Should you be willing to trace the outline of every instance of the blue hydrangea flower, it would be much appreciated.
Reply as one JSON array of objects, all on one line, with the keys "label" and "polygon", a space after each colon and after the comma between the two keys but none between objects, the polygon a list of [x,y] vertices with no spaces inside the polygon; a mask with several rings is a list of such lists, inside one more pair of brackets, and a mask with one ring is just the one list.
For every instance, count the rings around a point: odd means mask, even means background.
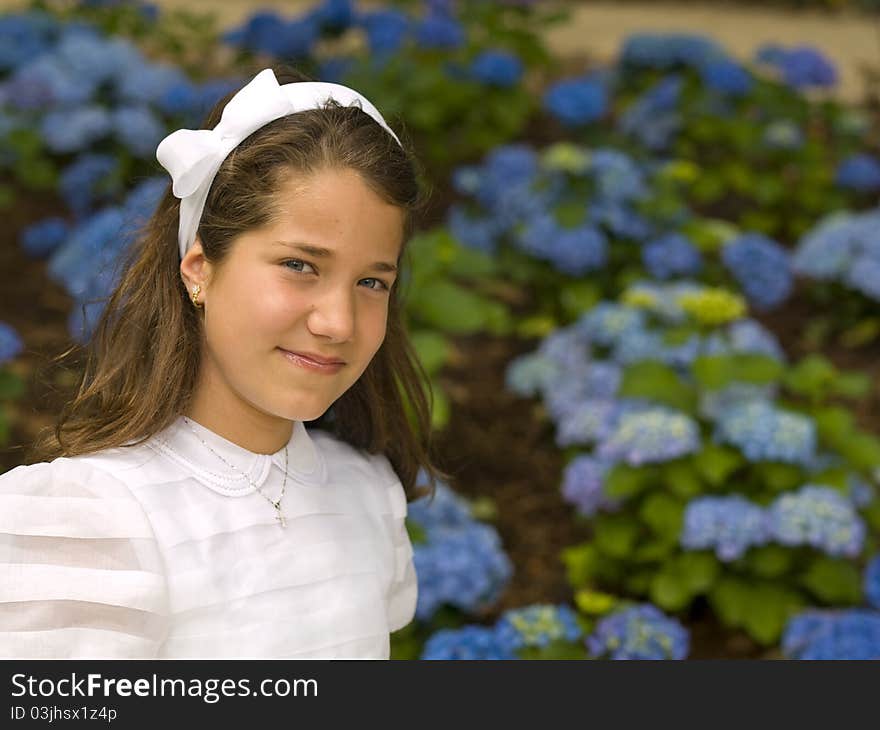
[{"label": "blue hydrangea flower", "polygon": [[544,93],[543,100],[544,107],[555,117],[564,124],[573,127],[588,124],[601,118],[606,112],[608,105],[608,98],[606,89],[602,84],[590,78],[577,78],[560,81],[553,85]]},{"label": "blue hydrangea flower", "polygon": [[605,477],[612,465],[607,462],[601,461],[589,455],[580,455],[567,464],[563,472],[563,478],[561,492],[565,501],[575,506],[579,515],[585,517],[592,517],[599,511],[614,511],[620,504],[620,500],[609,497],[603,491]]},{"label": "blue hydrangea flower", "polygon": [[505,388],[523,397],[533,397],[542,393],[558,380],[560,373],[559,365],[540,353],[530,353],[517,357],[508,364],[505,373]]},{"label": "blue hydrangea flower", "polygon": [[538,348],[540,353],[559,365],[565,377],[580,377],[588,369],[590,362],[590,355],[589,346],[577,329],[573,327],[564,327],[556,330],[548,334],[541,342]]},{"label": "blue hydrangea flower", "polygon": [[439,482],[432,499],[422,498],[414,501],[408,505],[408,519],[427,530],[431,530],[435,527],[465,527],[474,521],[466,501],[452,490],[444,482]]},{"label": "blue hydrangea flower", "polygon": [[845,276],[848,272],[855,257],[865,249],[868,241],[877,239],[872,233],[880,222],[880,211],[875,210],[865,214],[857,215],[839,212],[825,216],[816,226],[802,237],[792,259],[793,268],[799,274],[822,280],[830,280]]},{"label": "blue hydrangea flower", "polygon": [[655,407],[622,414],[613,432],[599,446],[596,453],[599,458],[608,461],[622,461],[632,466],[670,461],[700,449],[700,434],[698,424],[687,415],[664,407]]},{"label": "blue hydrangea flower", "polygon": [[307,13],[307,17],[318,25],[322,30],[334,32],[345,30],[354,22],[355,11],[350,0],[324,0],[319,5]]},{"label": "blue hydrangea flower", "polygon": [[770,535],[767,517],[763,508],[738,495],[723,497],[701,497],[690,501],[686,507],[680,543],[685,550],[713,549],[719,560],[727,562],[740,558],[752,546],[764,545],[769,541]]},{"label": "blue hydrangea flower", "polygon": [[484,84],[505,88],[515,86],[519,81],[523,72],[523,63],[516,55],[503,50],[487,49],[479,54],[472,62],[469,70],[472,77]]},{"label": "blue hydrangea flower", "polygon": [[414,545],[414,563],[419,582],[416,615],[419,620],[428,620],[441,605],[448,604],[465,611],[480,611],[495,602],[512,575],[513,567],[508,557],[503,551],[498,533],[492,526],[480,523],[471,516],[466,504],[443,483],[439,483],[432,500],[424,497],[412,502],[408,508],[408,519],[422,528],[426,536],[426,542]]},{"label": "blue hydrangea flower", "polygon": [[781,645],[784,653],[789,659],[812,660],[880,660],[880,612],[861,609],[837,610],[810,610],[804,611],[789,619],[784,630]]},{"label": "blue hydrangea flower", "polygon": [[396,52],[402,46],[409,31],[410,21],[407,15],[397,10],[388,8],[363,14],[360,18],[359,22],[365,30],[369,46],[372,53],[382,56]]},{"label": "blue hydrangea flower", "polygon": [[661,331],[633,330],[622,334],[614,346],[611,355],[614,362],[626,366],[637,362],[649,360],[664,362],[666,358],[666,354]]},{"label": "blue hydrangea flower", "polygon": [[649,221],[635,211],[632,206],[625,202],[599,197],[591,201],[587,206],[588,218],[594,225],[602,225],[614,236],[635,241],[643,241],[654,232],[654,227]]},{"label": "blue hydrangea flower", "polygon": [[151,110],[145,106],[123,106],[115,109],[111,116],[111,123],[113,131],[117,139],[136,156],[144,158],[152,158],[159,143],[165,135],[166,131],[164,126]]},{"label": "blue hydrangea flower", "polygon": [[536,604],[521,608],[511,609],[503,613],[495,627],[496,635],[500,643],[512,651],[526,647],[542,648],[555,641],[575,642],[581,638],[583,633],[577,621],[574,611],[567,605]]},{"label": "blue hydrangea flower", "polygon": [[468,612],[477,612],[485,609],[497,601],[512,576],[513,566],[502,548],[498,533],[492,526],[475,522],[462,527],[429,527],[427,542],[415,545],[413,561],[418,578],[418,596],[416,615],[419,620],[429,620],[441,605],[447,604]]},{"label": "blue hydrangea flower", "polygon": [[223,40],[231,44],[249,48],[258,52],[284,59],[308,57],[320,35],[320,27],[315,17],[306,16],[286,22],[279,14],[271,11],[260,11],[252,15],[244,25],[227,32],[223,36]]},{"label": "blue hydrangea flower", "polygon": [[589,341],[604,347],[612,347],[621,339],[624,334],[645,329],[646,324],[644,312],[612,302],[605,301],[599,303],[580,317],[575,326],[583,336]]},{"label": "blue hydrangea flower", "polygon": [[880,609],[880,554],[873,557],[868,563],[864,573],[863,589],[867,602],[876,609]]},{"label": "blue hydrangea flower", "polygon": [[456,20],[448,15],[437,13],[430,13],[418,23],[415,29],[416,41],[422,46],[427,48],[450,49],[457,48],[465,43],[465,33],[461,24]]},{"label": "blue hydrangea flower", "polygon": [[780,495],[768,508],[768,521],[773,539],[782,544],[791,546],[808,545],[819,549],[832,556],[855,557],[861,552],[865,535],[865,525],[850,502],[837,490],[821,485],[807,484],[794,493]]},{"label": "blue hydrangea flower", "polygon": [[184,73],[178,68],[169,65],[144,62],[138,66],[128,69],[127,73],[118,77],[116,89],[119,101],[127,105],[149,105],[158,104],[172,88],[188,80]]},{"label": "blue hydrangea flower", "polygon": [[722,250],[722,261],[733,275],[751,302],[758,308],[764,310],[777,306],[790,296],[793,286],[793,281],[788,253],[781,245],[761,234],[744,234],[726,243]]},{"label": "blue hydrangea flower", "polygon": [[752,383],[733,382],[718,390],[705,391],[700,394],[699,410],[701,415],[713,421],[717,420],[725,413],[734,407],[743,403],[751,401],[765,402],[774,400],[778,394],[778,387],[774,384],[765,384],[761,385]]},{"label": "blue hydrangea flower", "polygon": [[590,156],[591,169],[595,176],[598,192],[604,200],[617,202],[638,200],[644,197],[648,190],[643,171],[633,159],[623,152],[610,148],[597,148]]},{"label": "blue hydrangea flower", "polygon": [[624,40],[620,61],[622,65],[660,69],[668,69],[680,66],[699,68],[710,61],[726,57],[720,46],[710,38],[701,35],[681,33],[637,33],[629,36]]},{"label": "blue hydrangea flower", "polygon": [[871,193],[880,190],[880,161],[873,155],[863,153],[850,156],[841,162],[836,171],[835,181],[838,186],[862,193]]},{"label": "blue hydrangea flower", "polygon": [[579,276],[602,267],[606,260],[608,243],[606,237],[597,229],[589,225],[584,225],[573,228],[565,228],[559,225],[552,214],[548,212],[540,215],[531,220],[516,240],[518,247],[530,254],[542,259],[550,261],[557,269],[572,276]]},{"label": "blue hydrangea flower", "polygon": [[38,111],[83,105],[90,101],[96,93],[96,84],[86,77],[77,76],[53,54],[46,54],[18,68],[2,86],[5,103],[10,107],[21,110]]},{"label": "blue hydrangea flower", "polygon": [[46,13],[35,11],[25,13],[11,13],[0,16],[0,69],[7,71],[17,68],[36,58],[48,50],[51,42],[51,32],[57,22]]},{"label": "blue hydrangea flower", "polygon": [[564,389],[562,395],[557,397],[557,391],[553,390],[547,397],[548,409],[556,422],[555,443],[560,448],[576,445],[589,445],[608,438],[616,431],[623,409],[618,401],[602,398],[579,400],[573,400]]},{"label": "blue hydrangea flower", "polygon": [[14,328],[5,322],[0,321],[0,365],[7,363],[19,355],[23,349],[23,343],[20,337]]},{"label": "blue hydrangea flower", "polygon": [[25,228],[20,237],[20,246],[30,258],[44,258],[48,256],[63,243],[69,231],[68,223],[62,218],[58,217],[51,217],[42,220]]},{"label": "blue hydrangea flower", "polygon": [[607,657],[613,660],[660,660],[664,659],[681,660],[688,656],[690,640],[689,632],[676,620],[667,616],[652,604],[640,604],[611,613],[599,621],[592,635],[587,638],[586,645],[591,655],[598,658]]},{"label": "blue hydrangea flower", "polygon": [[800,46],[790,50],[780,62],[780,66],[785,82],[795,88],[801,89],[809,86],[822,87],[833,87],[837,82],[839,77],[836,67],[830,59],[815,48],[807,46]]},{"label": "blue hydrangea flower", "polygon": [[48,259],[47,272],[51,279],[64,286],[68,293],[75,299],[85,298],[90,290],[93,281],[102,268],[117,259],[124,245],[128,243],[126,235],[128,228],[127,222],[121,208],[111,207],[102,210],[86,219],[72,230],[65,242]]},{"label": "blue hydrangea flower", "polygon": [[668,149],[682,125],[682,118],[677,109],[683,86],[683,80],[678,74],[671,74],[659,80],[632,103],[618,119],[617,127],[624,134],[634,137],[650,150],[658,152]]},{"label": "blue hydrangea flower", "polygon": [[746,353],[767,355],[781,362],[786,360],[785,354],[775,335],[758,322],[752,319],[744,318],[730,323],[727,328],[727,335],[732,351],[738,353]]},{"label": "blue hydrangea flower", "polygon": [[50,112],[43,117],[41,125],[41,133],[49,150],[61,154],[81,151],[109,133],[111,129],[111,121],[108,112],[102,107],[95,105],[88,105],[77,108]]},{"label": "blue hydrangea flower", "polygon": [[153,214],[162,196],[169,187],[168,179],[164,176],[155,176],[143,180],[130,190],[123,204],[123,213],[126,219],[134,226],[147,221]]},{"label": "blue hydrangea flower", "polygon": [[808,466],[814,460],[816,445],[816,427],[814,421],[807,416],[780,410],[771,404],[758,401],[751,401],[735,405],[717,420],[714,437],[717,442],[737,446],[750,462],[775,461]]},{"label": "blue hydrangea flower", "polygon": [[452,205],[448,211],[446,223],[452,235],[463,245],[491,254],[497,250],[499,230],[496,221],[489,217],[475,217],[468,214],[462,205]]},{"label": "blue hydrangea flower", "polygon": [[514,660],[518,658],[515,653],[509,650],[498,637],[494,629],[475,625],[466,625],[458,629],[441,629],[429,637],[422,650],[420,660]]},{"label": "blue hydrangea flower", "polygon": [[59,189],[61,196],[70,209],[80,218],[89,212],[97,202],[110,198],[120,188],[120,183],[116,178],[118,159],[112,155],[102,154],[83,154],[62,171],[59,180]]},{"label": "blue hydrangea flower", "polygon": [[702,260],[699,252],[687,237],[678,233],[668,233],[647,243],[642,250],[642,259],[645,266],[654,278],[665,279],[681,275],[689,275],[698,273],[702,267]]},{"label": "blue hydrangea flower", "polygon": [[708,88],[731,96],[738,97],[747,95],[753,87],[754,80],[749,72],[740,64],[730,59],[725,58],[711,61],[703,65],[700,70],[703,82]]}]

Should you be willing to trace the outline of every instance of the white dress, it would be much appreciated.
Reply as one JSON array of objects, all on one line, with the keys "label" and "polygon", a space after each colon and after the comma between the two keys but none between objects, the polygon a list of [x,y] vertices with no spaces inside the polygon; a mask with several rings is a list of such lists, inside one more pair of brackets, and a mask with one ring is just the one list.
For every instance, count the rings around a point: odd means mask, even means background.
[{"label": "white dress", "polygon": [[[385,455],[368,455],[320,430],[307,431],[302,422],[295,422],[288,448],[289,474],[282,505],[287,527],[280,526],[274,506],[251,485],[245,475],[276,501],[283,481],[284,449],[273,455],[255,454],[183,416],[141,445],[17,467],[0,476],[0,658],[389,658],[389,634],[409,623],[415,614],[417,587],[412,548],[404,523],[408,507],[403,488]],[[239,471],[235,471],[205,447],[194,432]]]}]

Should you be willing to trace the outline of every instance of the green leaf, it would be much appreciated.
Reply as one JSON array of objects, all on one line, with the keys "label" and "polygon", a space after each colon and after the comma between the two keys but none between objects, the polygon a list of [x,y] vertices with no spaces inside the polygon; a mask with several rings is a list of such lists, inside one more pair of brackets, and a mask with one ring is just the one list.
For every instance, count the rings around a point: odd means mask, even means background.
[{"label": "green leaf", "polygon": [[594,542],[599,551],[612,557],[619,558],[626,558],[632,551],[639,533],[639,526],[631,516],[623,515],[606,516],[602,515],[595,523]]},{"label": "green leaf", "polygon": [[684,506],[680,500],[664,493],[656,493],[647,496],[642,503],[638,513],[640,517],[651,529],[658,536],[674,543],[679,537],[683,522]]},{"label": "green leaf", "polygon": [[794,555],[792,550],[780,545],[770,544],[770,545],[755,547],[749,550],[745,557],[746,564],[753,574],[763,578],[773,578],[781,576],[788,572],[793,563]]},{"label": "green leaf", "polygon": [[421,287],[413,289],[407,313],[418,318],[423,325],[436,327],[440,331],[458,334],[472,334],[485,329],[489,318],[489,311],[494,306],[481,297],[447,280],[426,281]]},{"label": "green leaf", "polygon": [[812,415],[817,426],[818,435],[820,440],[832,448],[838,450],[848,441],[856,427],[853,413],[848,409],[838,406],[831,406],[814,410]]},{"label": "green leaf", "polygon": [[429,376],[435,375],[448,360],[451,349],[450,344],[446,337],[436,331],[421,330],[412,332],[411,337],[412,343],[424,368]]},{"label": "green leaf", "polygon": [[789,464],[777,462],[765,462],[755,465],[761,483],[774,493],[795,489],[804,479],[802,471],[799,467]]},{"label": "green leaf", "polygon": [[864,373],[852,372],[854,373],[838,373],[837,377],[831,384],[830,390],[833,394],[847,398],[857,399],[868,396],[872,387],[872,382],[870,377]]},{"label": "green leaf", "polygon": [[17,400],[23,396],[25,392],[25,383],[22,377],[8,369],[0,369],[0,400],[7,401]]},{"label": "green leaf", "polygon": [[817,398],[822,397],[836,376],[836,370],[831,362],[821,355],[813,354],[803,359],[786,373],[783,380],[786,387],[793,392],[807,396]]},{"label": "green leaf", "polygon": [[652,600],[665,610],[676,611],[683,609],[698,595],[709,590],[718,577],[720,570],[718,562],[710,552],[685,552],[674,557],[655,575],[650,587],[650,595]]},{"label": "green leaf", "polygon": [[665,364],[654,361],[641,361],[625,368],[619,391],[620,397],[644,398],[688,412],[693,412],[696,407],[696,393],[680,379],[675,370]]},{"label": "green leaf", "polygon": [[633,467],[622,463],[618,463],[612,467],[606,475],[603,490],[607,496],[621,499],[633,496],[648,487],[651,477],[651,470],[640,467]]},{"label": "green leaf", "polygon": [[801,584],[811,592],[818,599],[828,604],[841,605],[854,605],[860,603],[862,599],[861,577],[857,568],[852,562],[823,555],[818,557],[813,560],[801,578]]},{"label": "green leaf", "polygon": [[705,444],[702,450],[693,456],[692,460],[697,471],[704,480],[714,487],[722,485],[733,472],[745,464],[746,460],[737,450],[710,442]]},{"label": "green leaf", "polygon": [[770,356],[742,353],[727,355],[705,355],[697,358],[692,367],[693,374],[702,388],[709,390],[718,390],[734,382],[766,384],[777,382],[783,373],[783,365]]},{"label": "green leaf", "polygon": [[566,316],[573,319],[584,312],[592,308],[601,298],[601,290],[596,282],[580,279],[574,281],[570,281],[563,284],[559,293],[559,300],[561,308]]},{"label": "green leaf", "polygon": [[691,599],[691,594],[683,578],[676,571],[664,569],[657,573],[650,582],[650,599],[661,608],[668,611],[677,611],[686,607]]},{"label": "green leaf", "polygon": [[690,459],[684,458],[665,463],[661,466],[662,481],[674,495],[687,499],[693,497],[703,492],[703,485],[699,478],[695,467]]},{"label": "green leaf", "polygon": [[874,436],[863,432],[851,433],[849,439],[839,445],[838,448],[842,456],[848,460],[854,467],[860,470],[869,471],[880,465],[880,440]]},{"label": "green leaf", "polygon": [[778,641],[788,618],[803,607],[803,600],[797,592],[768,582],[748,582],[739,578],[727,576],[718,581],[709,594],[710,602],[724,624],[733,628],[742,628],[757,641],[765,645],[770,645]]},{"label": "green leaf", "polygon": [[597,547],[591,543],[582,543],[582,544],[570,546],[562,550],[560,556],[566,570],[567,581],[573,588],[588,587],[592,580],[598,573],[601,559]]}]

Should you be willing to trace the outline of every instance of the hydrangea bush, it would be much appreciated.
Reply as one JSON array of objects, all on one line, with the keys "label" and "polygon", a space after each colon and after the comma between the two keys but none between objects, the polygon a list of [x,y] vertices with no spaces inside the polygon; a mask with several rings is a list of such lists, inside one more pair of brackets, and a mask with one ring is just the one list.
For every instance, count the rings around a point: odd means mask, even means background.
[{"label": "hydrangea bush", "polygon": [[625,660],[630,659],[685,659],[689,651],[690,633],[676,619],[669,617],[652,605],[616,601],[613,608],[593,622],[580,616],[568,605],[537,604],[506,611],[493,626],[466,625],[458,629],[440,629],[426,641],[420,658],[430,660],[599,659]]},{"label": "hydrangea bush", "polygon": [[[480,164],[457,167],[451,182],[461,198],[448,209],[446,223],[451,233],[466,246],[493,256],[502,270],[536,290],[550,292],[550,299],[558,303],[548,314],[559,317],[582,311],[603,294],[615,294],[626,279],[645,274],[663,280],[701,275],[706,282],[737,285],[756,309],[769,310],[783,303],[793,291],[793,278],[787,249],[760,233],[743,231],[697,216],[680,203],[680,190],[694,174],[693,168],[673,162],[650,161],[642,163],[618,149],[558,143],[540,150],[518,143],[495,148]],[[612,276],[590,277],[600,272],[609,272]],[[536,266],[534,258],[547,263]]]},{"label": "hydrangea bush", "polygon": [[555,429],[556,444],[568,455],[561,486],[563,496],[593,528],[593,540],[566,550],[565,561],[573,586],[593,585],[646,597],[666,611],[683,611],[703,595],[726,625],[743,628],[757,641],[768,645],[778,640],[788,615],[812,601],[846,606],[861,600],[856,562],[877,542],[880,507],[873,481],[880,461],[880,440],[860,430],[840,399],[856,397],[870,385],[864,376],[842,373],[817,355],[795,363],[788,362],[774,336],[748,316],[744,300],[736,294],[688,280],[661,282],[645,280],[631,284],[616,301],[603,300],[573,323],[546,336],[536,351],[518,357],[506,369],[507,388],[524,397],[539,397]]}]

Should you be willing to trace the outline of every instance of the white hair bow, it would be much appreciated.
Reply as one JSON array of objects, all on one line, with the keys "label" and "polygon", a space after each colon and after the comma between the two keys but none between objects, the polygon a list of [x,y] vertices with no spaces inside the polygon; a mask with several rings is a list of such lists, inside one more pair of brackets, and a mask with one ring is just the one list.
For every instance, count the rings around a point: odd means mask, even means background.
[{"label": "white hair bow", "polygon": [[356,91],[342,85],[323,82],[301,82],[279,85],[272,69],[265,69],[233,96],[224,108],[220,122],[212,129],[193,130],[180,129],[166,136],[159,144],[156,152],[157,160],[171,174],[173,195],[180,199],[179,244],[181,259],[193,243],[211,184],[219,168],[230,152],[243,140],[262,126],[280,117],[310,109],[321,108],[330,97],[345,107],[359,101],[359,107],[377,121],[401,145],[399,140],[372,103]]}]

